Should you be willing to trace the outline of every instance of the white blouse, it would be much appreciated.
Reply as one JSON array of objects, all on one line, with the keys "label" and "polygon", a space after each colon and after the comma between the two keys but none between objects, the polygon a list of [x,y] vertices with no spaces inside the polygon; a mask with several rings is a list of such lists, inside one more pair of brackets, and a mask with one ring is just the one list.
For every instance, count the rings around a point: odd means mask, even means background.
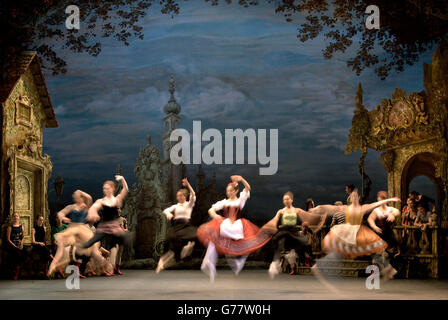
[{"label": "white blouse", "polygon": [[245,189],[243,189],[238,198],[232,201],[226,199],[219,201],[212,205],[212,206],[216,211],[223,210],[225,206],[226,207],[239,207],[240,210],[242,210],[247,200],[250,196],[250,192]]},{"label": "white blouse", "polygon": [[[238,220],[233,221],[226,217],[220,226],[220,235],[226,237],[236,240],[243,239],[244,237],[244,232],[242,223],[241,219],[236,219]],[[250,196],[250,192],[249,192],[244,189],[240,194],[238,199],[236,199],[233,201],[226,199],[219,201],[212,206],[216,210],[223,210],[225,207],[228,211],[232,207],[237,207],[240,212],[242,210],[247,200]]]},{"label": "white blouse", "polygon": [[193,208],[195,204],[196,199],[195,195],[190,195],[189,201],[185,201],[184,203],[178,203],[174,205],[171,206],[163,211],[165,213],[169,213],[174,215],[173,219],[185,219],[190,220]]}]

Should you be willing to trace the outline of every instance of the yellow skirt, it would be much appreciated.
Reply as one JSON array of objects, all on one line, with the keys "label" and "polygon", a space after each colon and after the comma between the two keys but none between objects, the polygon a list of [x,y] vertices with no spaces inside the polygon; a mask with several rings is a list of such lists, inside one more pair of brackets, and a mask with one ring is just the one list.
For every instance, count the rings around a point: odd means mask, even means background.
[{"label": "yellow skirt", "polygon": [[361,226],[345,224],[343,225],[337,225],[333,228],[330,231],[325,237],[322,243],[322,248],[325,253],[329,253],[336,252],[346,258],[353,258],[370,255],[375,253],[379,253],[387,248],[387,243],[380,238],[376,233],[367,227],[362,225]]}]

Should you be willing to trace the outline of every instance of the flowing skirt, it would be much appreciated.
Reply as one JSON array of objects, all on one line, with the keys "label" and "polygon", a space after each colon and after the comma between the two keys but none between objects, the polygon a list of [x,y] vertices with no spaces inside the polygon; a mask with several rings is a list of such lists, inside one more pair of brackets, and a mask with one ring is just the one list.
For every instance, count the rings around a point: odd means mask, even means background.
[{"label": "flowing skirt", "polygon": [[211,241],[219,254],[231,256],[242,256],[250,254],[261,248],[267,243],[269,242],[273,235],[277,230],[273,219],[261,228],[259,228],[248,220],[243,218],[230,223],[234,224],[241,223],[242,225],[242,234],[237,236],[229,237],[229,234],[221,232],[221,226],[224,222],[224,225],[229,224],[230,219],[214,219],[200,226],[197,231],[197,236],[200,242],[207,248]]},{"label": "flowing skirt", "polygon": [[322,248],[325,253],[337,252],[345,258],[354,258],[362,256],[365,256],[380,252],[387,248],[388,244],[373,231],[366,226],[360,225],[341,224],[333,227],[325,237],[322,243]]}]

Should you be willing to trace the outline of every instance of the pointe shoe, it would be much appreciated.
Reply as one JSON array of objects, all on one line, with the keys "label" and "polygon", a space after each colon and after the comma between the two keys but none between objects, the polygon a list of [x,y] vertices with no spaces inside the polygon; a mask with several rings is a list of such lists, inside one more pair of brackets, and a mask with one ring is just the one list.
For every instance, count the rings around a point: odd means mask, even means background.
[{"label": "pointe shoe", "polygon": [[97,275],[95,271],[94,271],[92,267],[89,266],[88,268],[90,269],[86,270],[86,273],[92,275],[92,276],[96,276]]},{"label": "pointe shoe", "polygon": [[123,274],[120,269],[120,265],[117,264],[115,270],[114,270],[116,274],[120,275],[124,275]]},{"label": "pointe shoe", "polygon": [[207,262],[205,263],[203,263],[201,267],[201,271],[208,275],[210,278],[210,282],[213,283],[214,283],[216,272],[216,267]]},{"label": "pointe shoe", "polygon": [[390,280],[394,279],[394,276],[397,272],[396,268],[395,270],[391,265],[389,265],[383,269],[380,273],[381,276],[383,280]]},{"label": "pointe shoe", "polygon": [[305,267],[310,267],[309,258],[305,258]]},{"label": "pointe shoe", "polygon": [[79,277],[83,279],[87,277],[83,275],[80,271],[80,263],[75,264],[77,265],[77,273]]},{"label": "pointe shoe", "polygon": [[155,271],[157,273],[155,274],[159,274],[163,269],[164,271],[164,264],[162,260],[159,260],[159,262]]},{"label": "pointe shoe", "polygon": [[194,245],[195,243],[193,241],[189,241],[187,245],[183,247],[181,251],[180,258],[183,259],[191,255],[193,251]]},{"label": "pointe shoe", "polygon": [[280,270],[279,263],[280,262],[277,262],[273,261],[270,266],[268,271],[269,275],[272,280],[279,274],[279,268]]},{"label": "pointe shoe", "polygon": [[55,263],[51,263],[47,272],[47,277],[51,277],[54,273],[56,271],[56,267]]},{"label": "pointe shoe", "polygon": [[108,272],[104,266],[102,268],[102,274],[107,277],[115,276],[114,275],[114,273]]},{"label": "pointe shoe", "polygon": [[16,270],[16,272],[13,278],[14,280],[18,280],[18,278],[20,271],[20,267],[17,267]]},{"label": "pointe shoe", "polygon": [[114,274],[106,271],[107,270],[103,269],[102,272],[105,277],[109,277],[114,276]]},{"label": "pointe shoe", "polygon": [[61,275],[64,280],[66,277],[62,269],[62,268],[59,267],[58,270],[59,274]]}]

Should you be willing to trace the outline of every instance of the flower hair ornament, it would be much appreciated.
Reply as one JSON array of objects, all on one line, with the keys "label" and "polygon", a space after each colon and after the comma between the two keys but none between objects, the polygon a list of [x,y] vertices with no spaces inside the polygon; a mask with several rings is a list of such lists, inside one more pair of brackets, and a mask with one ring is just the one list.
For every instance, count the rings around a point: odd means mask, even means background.
[{"label": "flower hair ornament", "polygon": [[229,185],[235,188],[235,189],[238,188],[238,182],[231,182],[227,185],[229,186]]}]

